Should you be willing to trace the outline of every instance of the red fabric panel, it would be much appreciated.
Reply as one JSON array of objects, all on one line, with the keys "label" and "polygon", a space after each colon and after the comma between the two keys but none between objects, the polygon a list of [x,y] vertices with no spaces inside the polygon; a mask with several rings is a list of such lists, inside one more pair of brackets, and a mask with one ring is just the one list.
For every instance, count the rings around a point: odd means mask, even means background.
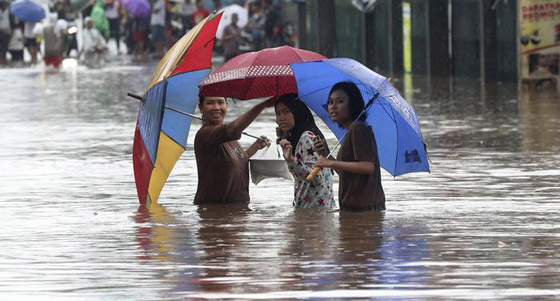
[{"label": "red fabric panel", "polygon": [[212,67],[211,57],[216,33],[222,14],[220,14],[213,18],[206,23],[192,43],[184,55],[183,60],[172,73],[171,75],[202,69],[211,69]]},{"label": "red fabric panel", "polygon": [[246,100],[251,99],[269,96],[279,96],[290,93],[298,94],[297,86],[294,76],[278,76],[276,77],[259,77],[244,79],[232,80],[204,86],[201,87],[201,95],[213,96],[232,97],[238,99]]},{"label": "red fabric panel", "polygon": [[146,205],[146,201],[148,193],[148,189],[152,171],[154,167],[150,159],[149,154],[146,149],[137,123],[134,137],[133,150],[133,167],[139,201],[141,205]]}]

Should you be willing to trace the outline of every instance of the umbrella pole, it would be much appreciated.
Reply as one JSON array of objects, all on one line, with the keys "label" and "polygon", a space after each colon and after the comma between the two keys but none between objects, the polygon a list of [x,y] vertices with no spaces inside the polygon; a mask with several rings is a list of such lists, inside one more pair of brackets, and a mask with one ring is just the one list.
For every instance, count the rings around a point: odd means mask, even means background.
[{"label": "umbrella pole", "polygon": [[[195,115],[166,105],[165,108],[178,113],[185,115],[198,120],[203,121],[203,118],[199,117]],[[142,101],[144,100],[142,96],[128,92],[127,95],[128,96],[135,99]],[[241,133],[247,136],[258,140],[263,140],[260,137],[244,132]]]},{"label": "umbrella pole", "polygon": [[[364,113],[370,108],[376,98],[378,97],[379,93],[376,93],[368,102],[357,118],[353,121],[352,125],[358,120],[359,120]],[[318,173],[321,169],[321,167],[315,167],[312,171],[306,178],[307,181],[311,181]],[[341,143],[346,135],[346,131],[344,134],[327,156],[327,158],[331,157],[334,152],[338,147]]]}]

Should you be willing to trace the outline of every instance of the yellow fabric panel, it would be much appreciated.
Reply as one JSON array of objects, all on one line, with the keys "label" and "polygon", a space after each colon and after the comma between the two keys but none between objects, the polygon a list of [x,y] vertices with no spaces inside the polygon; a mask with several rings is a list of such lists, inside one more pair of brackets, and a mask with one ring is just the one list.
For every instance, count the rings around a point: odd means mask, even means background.
[{"label": "yellow fabric panel", "polygon": [[175,164],[184,151],[183,147],[175,142],[164,133],[160,131],[160,136],[155,166],[152,172],[148,189],[148,193],[151,201],[154,205],[157,201],[165,183]]},{"label": "yellow fabric panel", "polygon": [[156,68],[150,83],[146,91],[156,84],[170,75],[181,61],[186,51],[190,46],[202,28],[207,22],[212,14],[198,24],[192,29],[188,32],[178,41],[174,45],[164,56],[160,61]]}]

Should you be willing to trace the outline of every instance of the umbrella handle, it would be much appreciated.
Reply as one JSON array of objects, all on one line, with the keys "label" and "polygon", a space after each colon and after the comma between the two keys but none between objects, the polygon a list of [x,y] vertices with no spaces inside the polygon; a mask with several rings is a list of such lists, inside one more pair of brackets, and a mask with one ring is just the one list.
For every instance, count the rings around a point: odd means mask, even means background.
[{"label": "umbrella handle", "polygon": [[306,177],[306,180],[310,181],[314,179],[314,178],[318,173],[321,169],[320,167],[315,167],[311,173]]}]

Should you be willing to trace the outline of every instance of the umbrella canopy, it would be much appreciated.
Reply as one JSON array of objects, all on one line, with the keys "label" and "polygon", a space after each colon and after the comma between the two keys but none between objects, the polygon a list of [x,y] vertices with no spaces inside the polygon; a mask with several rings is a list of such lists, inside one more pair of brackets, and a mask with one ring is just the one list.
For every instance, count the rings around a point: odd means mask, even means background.
[{"label": "umbrella canopy", "polygon": [[222,14],[216,15],[212,14],[192,29],[175,44],[160,61],[154,73],[151,81],[143,98],[138,117],[134,139],[133,152],[133,164],[137,190],[139,199],[141,205],[148,205],[156,202],[171,171],[179,158],[186,148],[187,138],[192,120],[189,116],[177,112],[194,113],[198,99],[198,85],[210,72],[212,66],[211,57],[217,27]]},{"label": "umbrella canopy", "polygon": [[129,14],[134,17],[144,19],[150,18],[151,14],[151,9],[150,2],[147,0],[120,0],[120,1],[122,5]]},{"label": "umbrella canopy", "polygon": [[279,96],[290,93],[297,93],[297,87],[292,70],[288,65],[292,63],[322,60],[327,58],[319,54],[313,52],[287,46],[264,49],[260,51],[247,53],[236,56],[214,71],[201,83],[201,95],[208,96],[214,96],[231,97],[244,100],[272,96]]},{"label": "umbrella canopy", "polygon": [[237,27],[243,28],[247,25],[249,18],[247,9],[237,4],[233,4],[225,7],[220,11],[223,11],[223,16],[217,30],[216,37],[221,40],[225,27],[231,24],[232,15],[237,13],[238,17]]},{"label": "umbrella canopy", "polygon": [[372,71],[358,62],[347,58],[339,58],[313,62],[291,64],[298,87],[298,95],[327,125],[339,139],[343,138],[345,130],[330,120],[326,104],[333,84],[343,81],[352,81],[359,88],[366,103],[374,97],[373,104],[368,111],[367,123],[372,127],[376,139],[381,167],[394,176],[412,172],[430,172],[425,147],[418,120],[412,107],[402,97],[386,78]]},{"label": "umbrella canopy", "polygon": [[12,14],[22,21],[34,23],[39,22],[46,17],[45,10],[38,4],[31,0],[16,0],[10,4],[10,10]]}]

